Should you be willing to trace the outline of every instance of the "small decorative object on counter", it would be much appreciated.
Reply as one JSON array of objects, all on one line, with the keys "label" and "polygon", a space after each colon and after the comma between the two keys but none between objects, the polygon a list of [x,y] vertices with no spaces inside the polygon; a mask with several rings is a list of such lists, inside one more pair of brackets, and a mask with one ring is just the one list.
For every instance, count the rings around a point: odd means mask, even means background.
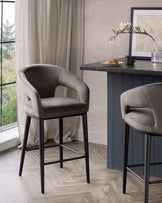
[{"label": "small decorative object on counter", "polygon": [[136,61],[135,58],[135,57],[128,55],[129,56],[125,56],[125,62],[128,66],[129,65],[133,66],[135,61]]},{"label": "small decorative object on counter", "polygon": [[158,63],[162,63],[162,41],[154,41],[153,46],[153,51],[151,55],[151,61],[154,62]]}]

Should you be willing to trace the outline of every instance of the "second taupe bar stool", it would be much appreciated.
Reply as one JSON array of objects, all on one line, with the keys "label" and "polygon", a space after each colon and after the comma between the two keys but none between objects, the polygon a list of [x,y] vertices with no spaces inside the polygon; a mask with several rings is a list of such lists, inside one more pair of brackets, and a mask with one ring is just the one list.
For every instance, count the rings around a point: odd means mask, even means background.
[{"label": "second taupe bar stool", "polygon": [[[18,72],[21,86],[23,91],[27,98],[27,102],[24,105],[24,110],[27,116],[26,120],[26,124],[24,136],[22,153],[21,158],[19,171],[19,175],[21,176],[24,162],[25,152],[26,152],[30,155],[29,151],[34,149],[28,149],[26,148],[31,118],[39,119],[39,132],[40,154],[40,161],[35,159],[40,164],[41,182],[41,192],[44,193],[44,165],[56,163],[60,163],[60,167],[63,168],[63,162],[66,161],[77,160],[75,159],[85,158],[86,168],[87,183],[90,183],[89,166],[88,138],[87,119],[87,112],[89,108],[89,89],[86,84],[70,72],[65,70],[64,68],[52,65],[42,64],[43,65],[37,64],[39,65],[31,65]],[[80,153],[67,147],[63,145],[63,117],[77,116],[81,114],[83,121],[84,143],[85,150],[85,154]],[[60,146],[60,159],[57,161],[49,162],[45,163],[44,160],[44,120],[51,119],[56,119],[57,117],[59,120],[59,144],[54,146]],[[79,99],[75,99],[67,97],[55,97],[55,91],[58,86],[64,86],[73,89],[78,93]],[[81,156],[77,157],[66,159],[63,158],[63,147],[65,147],[80,155]]]},{"label": "second taupe bar stool", "polygon": [[[149,183],[150,183],[149,179],[150,165],[156,165],[154,163],[150,163],[151,143],[151,136],[162,136],[162,83],[155,83],[151,84],[142,86],[129,90],[125,92],[121,95],[121,104],[122,118],[124,119],[125,123],[124,149],[124,156],[123,179],[123,193],[127,192],[126,191],[126,186],[127,170],[134,173],[138,177],[144,181],[145,194],[144,198],[144,202],[147,203],[149,194]],[[145,134],[145,138],[144,173],[144,180],[140,175],[135,173],[130,167],[140,166],[140,164],[136,165],[128,165],[128,154],[129,134],[129,126],[142,133]],[[162,164],[161,162],[156,164]]]}]

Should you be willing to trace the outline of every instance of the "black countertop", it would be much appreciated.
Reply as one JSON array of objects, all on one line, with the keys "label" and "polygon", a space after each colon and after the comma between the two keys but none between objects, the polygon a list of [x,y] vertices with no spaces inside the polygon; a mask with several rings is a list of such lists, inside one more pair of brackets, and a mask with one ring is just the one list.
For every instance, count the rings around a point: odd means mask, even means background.
[{"label": "black countertop", "polygon": [[118,59],[118,60],[123,62],[124,63],[117,67],[110,66],[106,66],[102,64],[100,63],[102,62],[98,62],[86,64],[81,65],[80,68],[82,70],[99,71],[111,72],[122,73],[135,74],[152,75],[157,75],[162,76],[162,63],[152,63],[151,61],[145,60],[137,60],[134,65],[135,66],[129,66],[125,64],[125,59],[123,58]]}]

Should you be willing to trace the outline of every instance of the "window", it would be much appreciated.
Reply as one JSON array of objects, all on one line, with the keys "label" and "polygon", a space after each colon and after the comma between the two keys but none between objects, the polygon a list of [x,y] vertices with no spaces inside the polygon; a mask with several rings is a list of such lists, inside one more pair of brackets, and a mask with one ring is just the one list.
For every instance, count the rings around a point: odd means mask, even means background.
[{"label": "window", "polygon": [[0,151],[2,151],[17,145],[18,143],[18,136],[17,121],[17,110],[16,87],[16,78],[15,55],[15,1],[9,0],[0,0]]},{"label": "window", "polygon": [[3,127],[7,125],[11,127],[17,120],[17,109],[16,88],[16,78],[15,57],[15,1],[7,0],[0,0],[0,15],[1,19],[0,26],[0,76],[0,127],[2,132],[2,129],[6,129],[6,126],[5,128]]}]

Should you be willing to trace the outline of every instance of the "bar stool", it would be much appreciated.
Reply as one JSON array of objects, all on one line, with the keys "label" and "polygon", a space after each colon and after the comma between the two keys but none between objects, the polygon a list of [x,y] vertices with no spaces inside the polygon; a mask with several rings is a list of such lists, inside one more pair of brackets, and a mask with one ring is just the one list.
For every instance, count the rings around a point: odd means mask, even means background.
[{"label": "bar stool", "polygon": [[[21,176],[24,162],[25,152],[31,156],[35,160],[40,163],[41,185],[41,192],[44,193],[44,166],[48,164],[60,163],[60,168],[62,168],[65,161],[70,161],[78,159],[85,158],[86,170],[87,183],[90,183],[89,164],[88,135],[87,122],[87,112],[89,108],[89,89],[86,84],[70,72],[61,67],[52,65],[42,64],[29,65],[31,66],[26,67],[18,73],[22,90],[27,98],[27,101],[24,105],[24,110],[27,116],[26,119],[26,123],[24,135],[23,145],[19,171],[19,176]],[[72,116],[82,116],[83,125],[84,143],[85,154],[76,151],[68,147],[63,144],[63,118]],[[44,120],[48,119],[59,119],[59,143],[51,146],[44,146]],[[40,161],[31,155],[30,152],[32,150],[39,149],[37,147],[31,148],[27,148],[28,135],[30,124],[31,118],[39,119],[39,141],[40,157]],[[50,162],[44,162],[44,147],[54,147],[59,145],[60,151],[60,159],[56,161]],[[55,97],[55,91],[57,86],[64,86],[73,89],[78,93],[79,99],[75,99],[67,97]],[[64,147],[80,155],[76,157],[67,159],[63,159],[63,149]]]},{"label": "bar stool", "polygon": [[[157,183],[157,181],[149,181],[150,165],[162,164],[162,162],[158,163],[150,163],[151,143],[151,136],[162,136],[162,100],[161,102],[162,94],[162,83],[154,83],[152,84],[145,85],[138,87],[134,88],[125,92],[121,94],[121,107],[122,117],[125,122],[124,145],[124,149],[123,184],[123,193],[126,193],[126,188],[127,170],[134,173],[137,177],[144,181],[144,203],[148,203],[149,189],[149,183]],[[144,134],[145,134],[145,139],[144,164],[141,164],[141,166],[144,165],[144,178],[143,178],[130,168],[138,166],[136,165],[128,165],[128,156],[129,134],[129,129],[130,127]]]}]

